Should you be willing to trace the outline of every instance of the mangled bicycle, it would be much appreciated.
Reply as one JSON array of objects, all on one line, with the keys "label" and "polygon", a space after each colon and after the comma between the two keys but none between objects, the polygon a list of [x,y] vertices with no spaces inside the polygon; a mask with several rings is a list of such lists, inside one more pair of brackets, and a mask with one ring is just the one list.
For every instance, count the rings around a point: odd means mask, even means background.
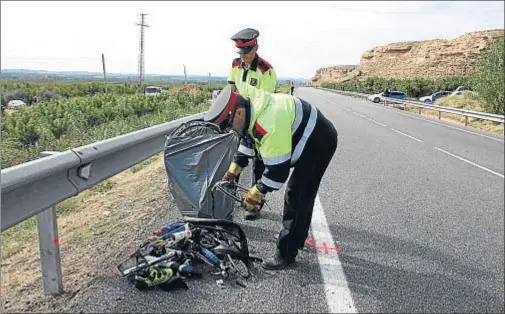
[{"label": "mangled bicycle", "polygon": [[221,131],[215,125],[199,121],[191,121],[182,125],[169,135],[165,143],[165,167],[168,178],[168,186],[177,207],[183,218],[172,221],[153,231],[133,253],[117,267],[120,273],[134,283],[137,288],[141,289],[157,286],[164,290],[182,287],[188,288],[184,279],[203,276],[202,266],[207,268],[210,275],[220,277],[217,283],[224,284],[224,280],[235,279],[235,283],[244,286],[240,278],[247,279],[251,274],[250,269],[253,262],[261,262],[261,259],[250,255],[246,237],[240,226],[232,221],[235,202],[242,204],[242,199],[237,195],[240,190],[247,191],[246,188],[234,182],[221,181],[222,176],[226,170],[237,147],[237,138],[232,134]]}]

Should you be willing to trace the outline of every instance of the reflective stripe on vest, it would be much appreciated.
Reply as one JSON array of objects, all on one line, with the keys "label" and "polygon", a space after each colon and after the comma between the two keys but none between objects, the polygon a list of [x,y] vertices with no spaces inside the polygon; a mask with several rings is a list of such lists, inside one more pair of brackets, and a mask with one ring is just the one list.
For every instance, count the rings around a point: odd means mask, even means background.
[{"label": "reflective stripe on vest", "polygon": [[284,155],[276,157],[263,157],[263,163],[266,165],[271,165],[269,166],[280,164],[289,160],[290,160],[291,156],[291,152]]},{"label": "reflective stripe on vest", "polygon": [[295,105],[295,119],[292,126],[292,134],[293,136],[299,126],[302,121],[303,117],[303,106],[300,100],[296,97],[294,97]]},{"label": "reflective stripe on vest", "polygon": [[282,187],[283,183],[272,180],[264,176],[261,177],[261,182],[271,188],[274,189],[278,190],[279,189]]},{"label": "reflective stripe on vest", "polygon": [[[291,160],[291,165],[293,165],[300,157],[304,149],[308,139],[313,131],[317,120],[317,111],[311,104],[309,109],[311,109],[309,118],[305,126],[302,136],[296,145],[292,153]],[[302,120],[303,116],[302,104],[300,100],[295,97],[296,111],[296,115],[292,130],[292,134],[294,134],[298,128]]]},{"label": "reflective stripe on vest", "polygon": [[238,151],[248,156],[253,157],[255,156],[255,153],[253,149],[246,146],[242,144],[240,144],[238,148]]}]

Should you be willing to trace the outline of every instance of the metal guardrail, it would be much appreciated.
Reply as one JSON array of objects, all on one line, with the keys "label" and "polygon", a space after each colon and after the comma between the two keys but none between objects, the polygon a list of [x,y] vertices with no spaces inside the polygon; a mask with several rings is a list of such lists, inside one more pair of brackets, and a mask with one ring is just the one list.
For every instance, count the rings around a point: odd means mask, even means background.
[{"label": "metal guardrail", "polygon": [[59,294],[63,292],[56,213],[55,206],[58,203],[92,187],[105,180],[162,151],[164,147],[165,136],[181,124],[190,120],[203,118],[204,113],[200,113],[166,123],[144,129],[106,140],[61,152],[44,152],[49,156],[1,170],[1,232],[33,216],[37,215],[38,225],[39,243],[44,292],[48,294]]},{"label": "metal guardrail", "polygon": [[[410,100],[400,100],[392,98],[386,97],[381,97],[383,103],[386,105],[389,103],[394,104],[403,104],[403,109],[406,110],[408,106],[419,107],[419,114],[421,114],[421,109],[424,108],[429,110],[433,110],[438,111],[438,119],[441,119],[441,114],[442,112],[464,116],[465,118],[465,125],[467,126],[469,117],[496,122],[504,124],[505,122],[505,115],[500,115],[464,109],[446,107],[424,103]],[[319,89],[335,93],[353,96],[362,97],[368,100],[368,98],[371,94],[360,93],[347,91],[343,91],[337,90],[318,87],[317,89]]]}]

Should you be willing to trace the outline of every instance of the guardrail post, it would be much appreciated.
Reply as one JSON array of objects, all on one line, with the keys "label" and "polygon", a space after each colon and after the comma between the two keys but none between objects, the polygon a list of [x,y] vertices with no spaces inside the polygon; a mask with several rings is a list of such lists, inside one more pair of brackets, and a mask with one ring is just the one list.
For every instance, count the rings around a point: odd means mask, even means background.
[{"label": "guardrail post", "polygon": [[419,112],[420,116],[422,113],[421,109],[423,108],[419,107]]},{"label": "guardrail post", "polygon": [[54,206],[45,210],[37,215],[40,259],[44,292],[45,294],[56,295],[62,294],[63,292],[61,265],[58,234],[56,209]]},{"label": "guardrail post", "polygon": [[405,103],[403,104],[404,110],[405,111],[407,111],[407,107]]},{"label": "guardrail post", "polygon": [[[52,206],[37,215],[37,220],[39,243],[40,262],[44,292],[47,295],[58,295],[63,293],[63,289],[61,265],[57,221],[56,206]],[[41,156],[47,156],[59,153],[58,152],[52,151],[41,152]]]},{"label": "guardrail post", "polygon": [[440,121],[441,117],[441,112],[439,109],[438,114],[438,118]]},{"label": "guardrail post", "polygon": [[465,116],[465,126],[468,126],[468,116]]}]

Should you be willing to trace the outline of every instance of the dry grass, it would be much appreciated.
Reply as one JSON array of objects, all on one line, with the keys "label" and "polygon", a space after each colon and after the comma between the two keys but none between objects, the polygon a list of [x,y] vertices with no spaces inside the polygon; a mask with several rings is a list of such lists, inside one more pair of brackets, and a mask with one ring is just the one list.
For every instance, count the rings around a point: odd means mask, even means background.
[{"label": "dry grass", "polygon": [[189,83],[189,84],[181,86],[178,86],[174,88],[174,93],[179,94],[183,94],[187,95],[187,94],[191,95],[197,93],[200,89],[198,85],[193,83]]},{"label": "dry grass", "polygon": [[44,296],[41,279],[36,220],[30,219],[2,233],[2,306],[6,312],[54,312],[62,309],[68,301],[81,289],[85,288],[94,279],[112,272],[118,262],[118,258],[141,238],[162,214],[165,213],[171,199],[167,190],[167,180],[161,153],[145,162],[115,176],[90,190],[63,202],[57,207],[61,258],[65,295],[57,298]]}]

